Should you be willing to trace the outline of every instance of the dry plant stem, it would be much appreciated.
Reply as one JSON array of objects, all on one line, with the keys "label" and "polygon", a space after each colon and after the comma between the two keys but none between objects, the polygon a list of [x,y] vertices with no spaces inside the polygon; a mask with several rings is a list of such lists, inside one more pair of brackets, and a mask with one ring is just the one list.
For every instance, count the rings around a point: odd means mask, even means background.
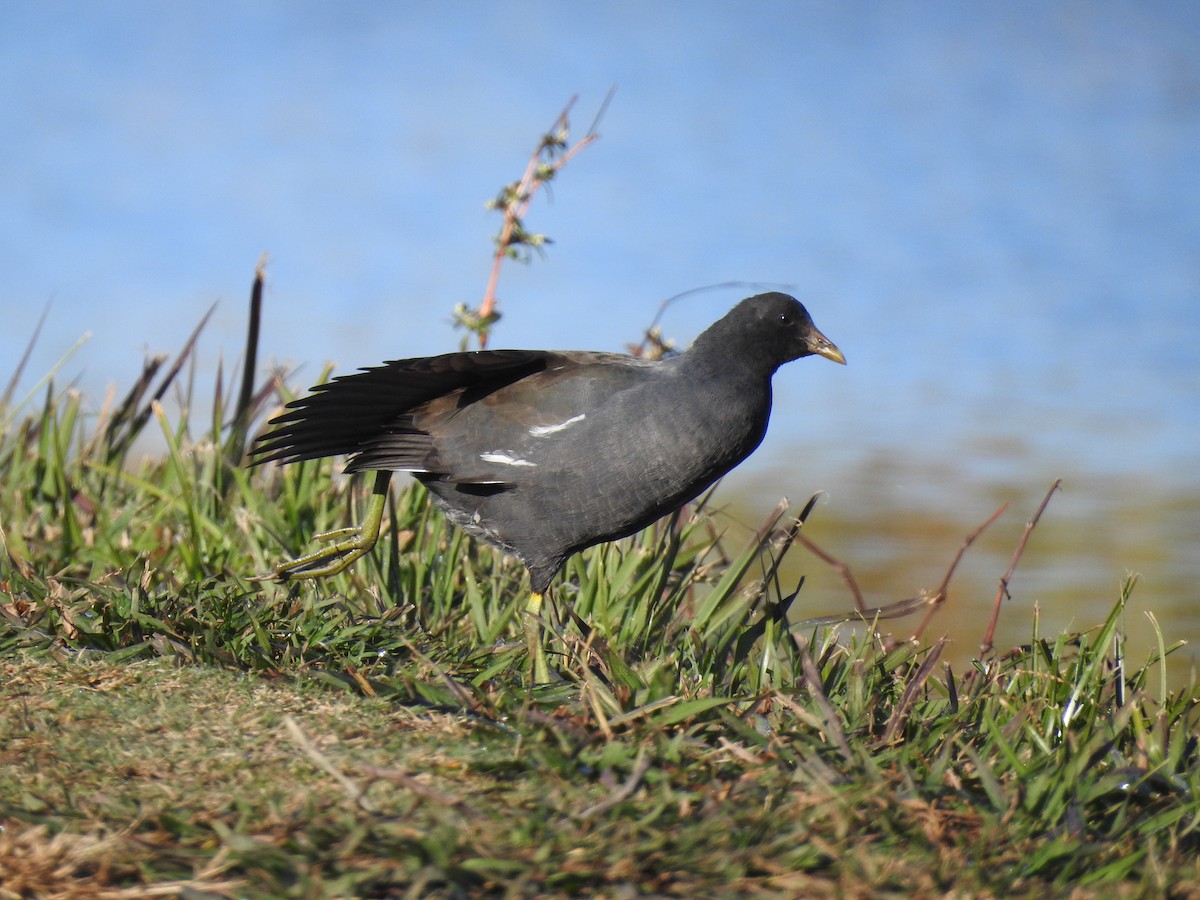
[{"label": "dry plant stem", "polygon": [[991,650],[993,646],[994,635],[1002,602],[1009,595],[1008,586],[1022,555],[1031,533],[1038,523],[1054,493],[1061,489],[1062,478],[1054,481],[1033,516],[1028,521],[1015,549],[1009,567],[1000,580],[991,618],[980,647],[981,655]]},{"label": "dry plant stem", "polygon": [[[981,525],[964,539],[941,584],[936,591],[878,607],[866,607],[861,593],[847,564],[825,551],[800,533],[795,539],[824,562],[837,570],[854,596],[856,609],[855,614],[809,618],[797,623],[795,627],[833,625],[856,619],[868,622],[902,617],[925,607],[930,607],[929,613],[912,636],[914,640],[918,638],[937,609],[945,601],[949,583],[958,564],[967,550],[981,533],[997,519],[1008,508],[1007,502],[1000,507]],[[883,639],[877,629],[875,637]]]},{"label": "dry plant stem", "polygon": [[974,531],[965,538],[937,590],[926,601],[929,605],[929,611],[918,627],[913,633],[911,640],[918,640],[934,615],[947,598],[949,583],[958,565],[965,553],[983,531],[996,521],[1008,508],[1010,502],[1005,502],[999,506],[993,514]]},{"label": "dry plant stem", "polygon": [[[551,162],[543,163],[542,156],[545,150],[559,140],[558,135],[566,133],[569,129],[569,113],[577,98],[572,97],[530,157],[527,167],[515,190],[516,201],[505,206],[504,218],[483,300],[477,312],[478,318],[485,319],[493,313],[497,302],[496,293],[500,272],[515,229],[526,213],[534,195],[548,179],[546,170],[553,174],[561,170],[580,151],[600,137],[595,129],[599,119],[599,114],[586,135]],[[480,345],[482,350],[486,345],[486,334],[480,334]],[[604,106],[608,103],[607,97]]]},{"label": "dry plant stem", "polygon": [[797,533],[796,540],[810,552],[835,570],[840,576],[851,592],[858,612],[864,618],[871,618],[870,614],[872,611],[867,609],[861,592],[853,576],[849,566],[825,551],[802,534]]}]

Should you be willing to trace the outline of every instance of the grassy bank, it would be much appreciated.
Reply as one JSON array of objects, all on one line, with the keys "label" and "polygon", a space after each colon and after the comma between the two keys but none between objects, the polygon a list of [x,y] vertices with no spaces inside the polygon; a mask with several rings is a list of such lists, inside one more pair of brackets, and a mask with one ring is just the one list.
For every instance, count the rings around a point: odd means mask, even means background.
[{"label": "grassy bank", "polygon": [[[343,575],[286,588],[247,580],[303,549],[313,533],[347,524],[361,505],[363,487],[338,475],[331,461],[249,471],[240,465],[248,435],[290,390],[280,383],[216,391],[202,413],[186,380],[191,344],[177,358],[153,364],[123,400],[98,409],[48,382],[24,404],[6,395],[0,415],[0,896],[460,896],[473,893],[528,894],[1136,896],[1200,894],[1200,806],[1195,687],[1171,692],[1155,659],[1126,659],[1119,629],[1130,580],[1106,620],[1084,634],[1040,634],[1034,621],[1026,645],[953,671],[939,660],[942,648],[802,624],[803,587],[774,577],[804,512],[776,509],[753,536],[731,538],[702,502],[634,538],[575,557],[555,591],[554,684],[528,688],[519,619],[527,587],[522,567],[450,529],[416,486],[394,494],[381,547]],[[167,452],[142,460],[131,450],[149,432]]]}]

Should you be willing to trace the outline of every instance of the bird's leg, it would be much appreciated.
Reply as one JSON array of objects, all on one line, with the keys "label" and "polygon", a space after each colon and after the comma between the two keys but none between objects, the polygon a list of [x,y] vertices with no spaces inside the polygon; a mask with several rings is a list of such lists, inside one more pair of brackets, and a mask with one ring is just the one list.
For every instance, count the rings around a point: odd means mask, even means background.
[{"label": "bird's leg", "polygon": [[540,593],[532,592],[529,598],[524,616],[524,629],[526,637],[531,668],[531,684],[544,684],[550,682],[549,670],[544,648],[541,612],[544,596]]},{"label": "bird's leg", "polygon": [[363,522],[358,526],[338,529],[313,536],[313,541],[326,542],[327,546],[276,566],[271,574],[260,576],[255,580],[273,580],[284,582],[294,579],[319,578],[336,574],[361,557],[375,546],[379,536],[391,477],[391,471],[377,471]]}]

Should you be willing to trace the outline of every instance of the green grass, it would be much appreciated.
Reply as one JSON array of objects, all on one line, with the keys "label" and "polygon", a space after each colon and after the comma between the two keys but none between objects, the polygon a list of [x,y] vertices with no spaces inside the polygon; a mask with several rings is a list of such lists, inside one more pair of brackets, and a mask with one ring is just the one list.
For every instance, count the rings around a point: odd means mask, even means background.
[{"label": "green grass", "polygon": [[[939,661],[940,643],[920,648],[867,635],[797,627],[804,592],[771,577],[797,516],[778,509],[748,536],[699,504],[633,538],[574,557],[555,590],[554,684],[528,688],[520,622],[528,581],[520,565],[450,529],[417,486],[394,493],[381,546],[346,573],[289,588],[247,580],[304,549],[313,534],[353,522],[364,492],[330,461],[248,470],[239,466],[247,423],[260,422],[286,388],[243,391],[231,409],[219,384],[211,412],[199,417],[190,386],[180,384],[192,344],[169,366],[156,366],[112,409],[95,414],[78,394],[45,383],[32,398],[0,407],[0,897],[165,894],[304,897],[518,895],[1143,896],[1200,894],[1200,749],[1197,745],[1197,689],[1167,690],[1168,645],[1147,661],[1124,658],[1119,624],[1134,583],[1126,583],[1107,620],[1085,634],[1032,635],[1026,646],[954,673]],[[166,451],[142,461],[131,448],[150,433]],[[182,412],[167,415],[158,401],[173,398]]]}]

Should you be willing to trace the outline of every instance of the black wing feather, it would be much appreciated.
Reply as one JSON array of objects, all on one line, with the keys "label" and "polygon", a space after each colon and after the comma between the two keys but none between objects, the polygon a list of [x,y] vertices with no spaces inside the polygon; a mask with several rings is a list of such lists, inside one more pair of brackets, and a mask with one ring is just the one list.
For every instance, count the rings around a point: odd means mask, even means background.
[{"label": "black wing feather", "polygon": [[[271,420],[272,430],[258,439],[253,465],[274,461],[285,463],[359,452],[382,436],[406,432],[403,423],[411,410],[456,390],[467,390],[482,396],[546,368],[551,353],[524,349],[452,353],[431,357],[392,361],[342,376],[313,388],[310,395],[288,404],[286,412]],[[412,432],[412,441],[400,440],[394,462],[411,461],[420,449],[428,446],[419,432]]]}]

